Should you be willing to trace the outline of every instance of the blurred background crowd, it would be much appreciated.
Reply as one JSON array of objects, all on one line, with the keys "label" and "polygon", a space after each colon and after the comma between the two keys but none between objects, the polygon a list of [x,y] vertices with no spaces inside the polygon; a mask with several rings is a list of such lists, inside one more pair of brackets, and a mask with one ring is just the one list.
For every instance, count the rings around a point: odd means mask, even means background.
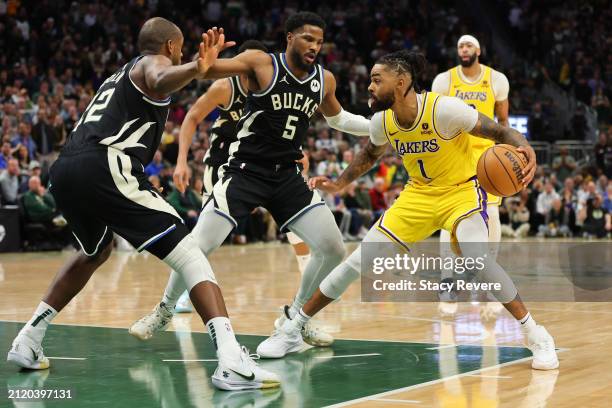
[{"label": "blurred background crowd", "polygon": [[[328,24],[319,62],[334,73],[338,82],[337,95],[345,110],[369,116],[368,100],[369,69],[378,56],[402,48],[424,52],[430,65],[419,81],[428,90],[435,75],[457,64],[456,40],[466,32],[478,37],[482,47],[481,61],[505,73],[510,82],[510,113],[528,116],[527,131],[540,160],[537,178],[522,194],[505,199],[500,212],[505,236],[518,237],[533,235],[547,237],[565,236],[610,237],[612,204],[612,53],[612,24],[612,3],[605,1],[576,2],[556,1],[425,1],[407,0],[385,1],[182,1],[180,7],[168,0],[90,1],[0,0],[0,134],[2,138],[0,161],[0,203],[3,207],[18,206],[25,230],[24,243],[31,247],[56,249],[71,244],[66,224],[46,188],[49,168],[101,82],[137,54],[136,35],[143,21],[152,16],[164,15],[183,29],[185,59],[192,57],[203,30],[213,25],[225,27],[228,38],[240,42],[252,38],[262,40],[272,51],[284,50],[284,21],[291,13],[306,9],[318,12]],[[202,160],[208,148],[209,130],[216,117],[215,111],[196,129],[191,150],[192,188],[183,195],[172,187],[172,172],[178,154],[178,131],[189,107],[211,84],[200,80],[174,95],[160,150],[145,171],[186,221],[193,226],[201,206]],[[324,197],[347,240],[359,239],[378,216],[393,203],[409,176],[390,149],[376,167],[341,194]],[[368,140],[329,129],[322,117],[314,119],[303,147],[310,162],[305,174],[335,177],[343,171]],[[267,211],[258,208],[233,236],[235,244],[282,239]]]}]

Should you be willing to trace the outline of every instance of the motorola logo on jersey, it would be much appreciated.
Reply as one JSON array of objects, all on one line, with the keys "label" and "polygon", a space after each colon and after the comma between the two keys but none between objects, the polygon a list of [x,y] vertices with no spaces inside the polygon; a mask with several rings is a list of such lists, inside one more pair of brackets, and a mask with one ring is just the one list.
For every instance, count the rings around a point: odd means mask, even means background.
[{"label": "motorola logo on jersey", "polygon": [[312,99],[301,94],[286,92],[281,94],[272,94],[271,99],[274,110],[289,109],[293,109],[301,111],[310,117],[314,114],[318,107],[318,104]]},{"label": "motorola logo on jersey", "polygon": [[457,90],[454,96],[460,99],[465,100],[479,100],[483,102],[487,100],[487,93],[485,92],[469,91],[464,92]]},{"label": "motorola logo on jersey", "polygon": [[437,142],[437,138],[433,138],[429,140],[410,142],[403,142],[398,139],[394,139],[395,148],[399,155],[402,156],[406,154],[416,154],[430,152],[434,153],[438,151],[440,147]]},{"label": "motorola logo on jersey", "polygon": [[311,81],[310,85],[311,91],[316,92],[318,92],[320,89],[320,84],[318,80],[315,79]]}]

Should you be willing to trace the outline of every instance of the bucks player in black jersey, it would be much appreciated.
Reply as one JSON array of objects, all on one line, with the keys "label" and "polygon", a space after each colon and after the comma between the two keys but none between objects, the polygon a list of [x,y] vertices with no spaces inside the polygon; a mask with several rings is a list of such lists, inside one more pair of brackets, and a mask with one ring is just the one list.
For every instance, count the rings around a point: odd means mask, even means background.
[{"label": "bucks player in black jersey", "polygon": [[[128,63],[103,83],[71,133],[68,142],[50,171],[50,190],[81,246],[80,252],[60,270],[32,318],[18,334],[7,357],[9,362],[28,369],[47,369],[50,361],[44,356],[41,344],[48,324],[85,285],[93,273],[110,255],[114,231],[140,250],[147,250],[175,269],[190,291],[192,302],[205,323],[217,350],[219,364],[212,378],[217,387],[229,390],[275,387],[279,385],[278,377],[258,367],[236,340],[227,313],[222,295],[208,262],[176,212],[160,195],[148,181],[143,168],[149,163],[158,147],[169,109],[170,94],[206,73],[220,51],[232,44],[224,42],[223,32],[209,30],[204,36],[196,61],[181,65],[183,35],[176,25],[162,18],[153,18],[145,22],[139,33],[138,44],[141,55]],[[161,316],[172,315],[166,306],[161,304],[155,311]]]},{"label": "bucks player in black jersey", "polygon": [[[324,204],[317,192],[310,190],[298,170],[295,161],[302,158],[301,146],[312,116],[318,110],[323,114],[331,126],[342,131],[365,136],[369,134],[369,120],[343,111],[335,96],[336,81],[333,75],[315,62],[323,42],[325,23],[318,15],[308,12],[300,12],[289,17],[286,22],[287,49],[285,53],[269,54],[256,50],[249,50],[229,59],[217,59],[205,76],[213,78],[227,77],[238,74],[248,77],[248,96],[244,113],[239,124],[238,140],[230,146],[230,158],[220,171],[220,180],[214,185],[212,197],[205,206],[193,233],[199,240],[200,248],[207,254],[219,246],[241,218],[246,217],[256,206],[262,206],[269,210],[282,230],[289,230],[304,240],[311,251],[311,259],[305,269],[299,290],[290,307],[286,307],[284,315],[277,319],[277,324],[282,324],[285,318],[293,318],[326,275],[342,260],[345,252],[342,237],[331,212]],[[180,275],[173,272],[161,303],[175,304],[183,289]],[[147,337],[164,328],[168,325],[151,314],[142,319],[147,322]],[[306,340],[315,345],[329,345],[333,339],[323,338],[316,333],[303,333]]]},{"label": "bucks player in black jersey", "polygon": [[[197,126],[215,109],[219,109],[219,115],[209,131],[209,147],[204,158],[204,171],[203,184],[206,197],[210,196],[214,185],[218,180],[218,171],[222,165],[226,163],[229,157],[229,146],[237,140],[237,125],[243,112],[247,96],[248,79],[244,76],[235,76],[214,81],[206,92],[200,96],[189,110],[181,125],[179,137],[179,152],[174,176],[176,188],[181,192],[185,192],[186,186],[183,181],[188,170],[187,157]],[[189,294],[186,290],[178,300],[174,311],[178,313],[192,312],[192,308],[189,299]],[[238,53],[253,49],[267,52],[267,47],[258,40],[246,40],[239,48]],[[137,326],[133,328],[132,333],[138,336]]]}]

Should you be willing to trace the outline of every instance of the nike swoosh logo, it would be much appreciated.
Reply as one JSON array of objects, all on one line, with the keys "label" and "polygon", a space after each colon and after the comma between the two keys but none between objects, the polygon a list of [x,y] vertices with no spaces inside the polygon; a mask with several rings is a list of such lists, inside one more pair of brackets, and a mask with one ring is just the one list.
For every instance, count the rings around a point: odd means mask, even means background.
[{"label": "nike swoosh logo", "polygon": [[392,136],[399,132],[400,131],[396,131],[388,134],[390,135],[391,136]]},{"label": "nike swoosh logo", "polygon": [[237,374],[242,377],[248,381],[253,381],[255,378],[255,374],[253,373],[249,376],[244,375],[232,369],[229,369],[233,372]]}]

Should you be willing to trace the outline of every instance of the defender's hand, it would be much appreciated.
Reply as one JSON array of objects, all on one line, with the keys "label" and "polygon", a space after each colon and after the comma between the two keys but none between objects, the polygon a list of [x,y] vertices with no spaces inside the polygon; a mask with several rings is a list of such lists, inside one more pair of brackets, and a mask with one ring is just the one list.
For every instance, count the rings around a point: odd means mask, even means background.
[{"label": "defender's hand", "polygon": [[308,185],[311,190],[315,189],[319,189],[325,192],[333,194],[341,190],[340,186],[335,182],[324,176],[316,176],[308,180]]},{"label": "defender's hand", "polygon": [[234,41],[225,42],[225,37],[223,28],[212,27],[214,28],[208,30],[206,33],[202,34],[202,41],[199,46],[199,50],[197,62],[198,72],[203,76],[208,70],[215,62],[219,54],[224,50],[235,45]]}]

